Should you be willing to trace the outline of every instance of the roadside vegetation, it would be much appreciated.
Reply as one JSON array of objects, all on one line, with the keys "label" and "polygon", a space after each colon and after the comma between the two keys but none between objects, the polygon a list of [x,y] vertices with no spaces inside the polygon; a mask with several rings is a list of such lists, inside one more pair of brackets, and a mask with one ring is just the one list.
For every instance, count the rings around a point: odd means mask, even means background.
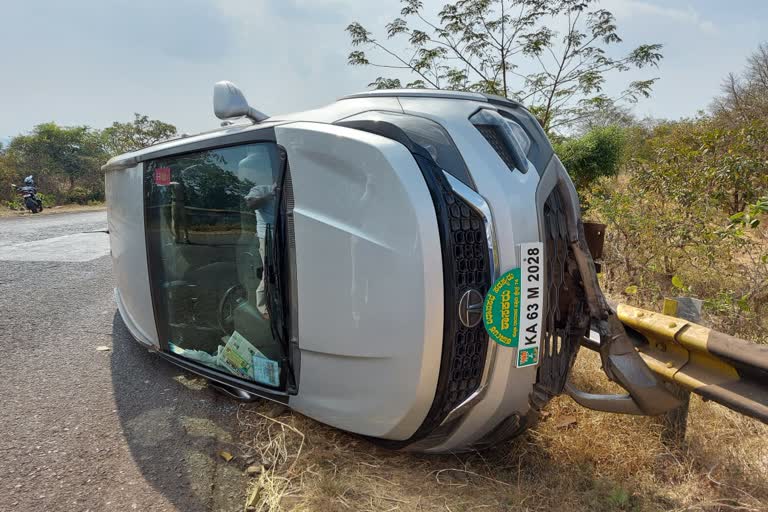
[{"label": "roadside vegetation", "polygon": [[[589,166],[590,158],[572,159],[567,143],[595,147],[588,139],[603,133],[604,128],[590,130],[582,138],[569,140],[557,147],[567,168],[573,169],[586,208],[585,217],[607,224],[606,257],[601,282],[605,290],[620,301],[657,308],[664,296],[693,296],[704,300],[705,323],[722,331],[756,341],[768,343],[768,47],[763,44],[749,59],[744,73],[727,77],[721,96],[714,99],[709,111],[694,118],[677,121],[645,121],[614,129],[622,136],[610,135],[610,139],[621,155],[612,173],[597,174]],[[616,150],[603,148],[596,151],[611,154],[601,158],[609,161]]]},{"label": "roadside vegetation", "polygon": [[84,126],[67,127],[51,122],[35,126],[31,132],[14,137],[6,148],[0,145],[0,210],[23,210],[23,204],[10,185],[20,184],[26,176],[33,175],[44,207],[49,208],[58,205],[96,205],[104,202],[104,177],[100,168],[111,156],[138,149],[175,136],[178,130],[172,125],[137,114],[132,122],[114,122],[110,127],[100,130]]}]

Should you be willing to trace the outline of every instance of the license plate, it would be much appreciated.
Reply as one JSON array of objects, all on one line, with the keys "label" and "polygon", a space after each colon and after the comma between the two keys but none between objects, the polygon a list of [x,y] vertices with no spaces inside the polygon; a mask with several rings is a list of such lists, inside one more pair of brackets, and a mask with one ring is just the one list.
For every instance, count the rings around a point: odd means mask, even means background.
[{"label": "license plate", "polygon": [[542,326],[544,313],[543,308],[543,295],[545,287],[543,285],[543,243],[537,242],[520,244],[521,254],[521,297],[519,319],[519,337],[516,367],[524,367],[537,365],[539,361]]}]

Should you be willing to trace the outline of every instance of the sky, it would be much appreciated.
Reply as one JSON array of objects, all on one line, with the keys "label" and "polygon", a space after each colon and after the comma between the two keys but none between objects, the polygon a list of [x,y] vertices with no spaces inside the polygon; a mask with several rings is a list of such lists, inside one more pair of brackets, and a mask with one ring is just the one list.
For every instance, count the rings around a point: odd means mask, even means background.
[{"label": "sky", "polygon": [[[399,0],[129,0],[0,0],[0,141],[31,130],[36,124],[53,120],[62,125],[87,125],[103,129],[115,120],[130,121],[135,111],[177,125],[182,132],[193,133],[218,126],[212,111],[212,87],[215,81],[227,79],[239,85],[253,107],[270,115],[319,107],[349,93],[363,91],[381,70],[348,66],[346,60],[351,47],[344,27],[355,20],[380,35],[385,24],[399,13]],[[631,79],[660,77],[652,97],[633,106],[637,115],[673,119],[693,115],[708,106],[728,72],[740,72],[749,53],[768,38],[768,0],[601,0],[602,7],[614,12],[623,42],[614,51],[627,51],[640,43],[663,43],[664,58],[658,69],[611,77],[606,92],[616,92]],[[446,0],[424,0],[426,12],[436,12]]]}]

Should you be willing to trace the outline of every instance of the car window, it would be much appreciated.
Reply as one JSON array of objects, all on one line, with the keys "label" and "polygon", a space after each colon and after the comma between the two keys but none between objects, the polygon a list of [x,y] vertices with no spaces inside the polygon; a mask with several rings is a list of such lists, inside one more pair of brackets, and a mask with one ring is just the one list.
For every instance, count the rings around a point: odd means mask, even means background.
[{"label": "car window", "polygon": [[272,333],[265,278],[265,263],[274,232],[276,202],[276,182],[280,174],[278,153],[274,143],[258,143],[197,152],[150,161],[145,168],[146,213],[148,253],[156,316],[163,344],[169,352],[226,373],[275,388],[280,385],[283,348]]}]

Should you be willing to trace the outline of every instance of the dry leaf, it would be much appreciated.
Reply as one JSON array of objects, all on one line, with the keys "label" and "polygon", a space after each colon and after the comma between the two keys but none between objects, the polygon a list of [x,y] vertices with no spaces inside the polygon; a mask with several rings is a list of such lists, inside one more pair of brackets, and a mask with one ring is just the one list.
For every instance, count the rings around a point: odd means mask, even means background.
[{"label": "dry leaf", "polygon": [[556,428],[566,428],[574,425],[578,422],[575,416],[565,416],[556,424]]},{"label": "dry leaf", "polygon": [[208,385],[206,380],[202,378],[190,377],[183,375],[178,375],[172,378],[187,388],[194,391],[199,391],[205,389]]},{"label": "dry leaf", "polygon": [[251,465],[246,468],[246,474],[252,476],[263,472],[265,467],[261,466]]}]

